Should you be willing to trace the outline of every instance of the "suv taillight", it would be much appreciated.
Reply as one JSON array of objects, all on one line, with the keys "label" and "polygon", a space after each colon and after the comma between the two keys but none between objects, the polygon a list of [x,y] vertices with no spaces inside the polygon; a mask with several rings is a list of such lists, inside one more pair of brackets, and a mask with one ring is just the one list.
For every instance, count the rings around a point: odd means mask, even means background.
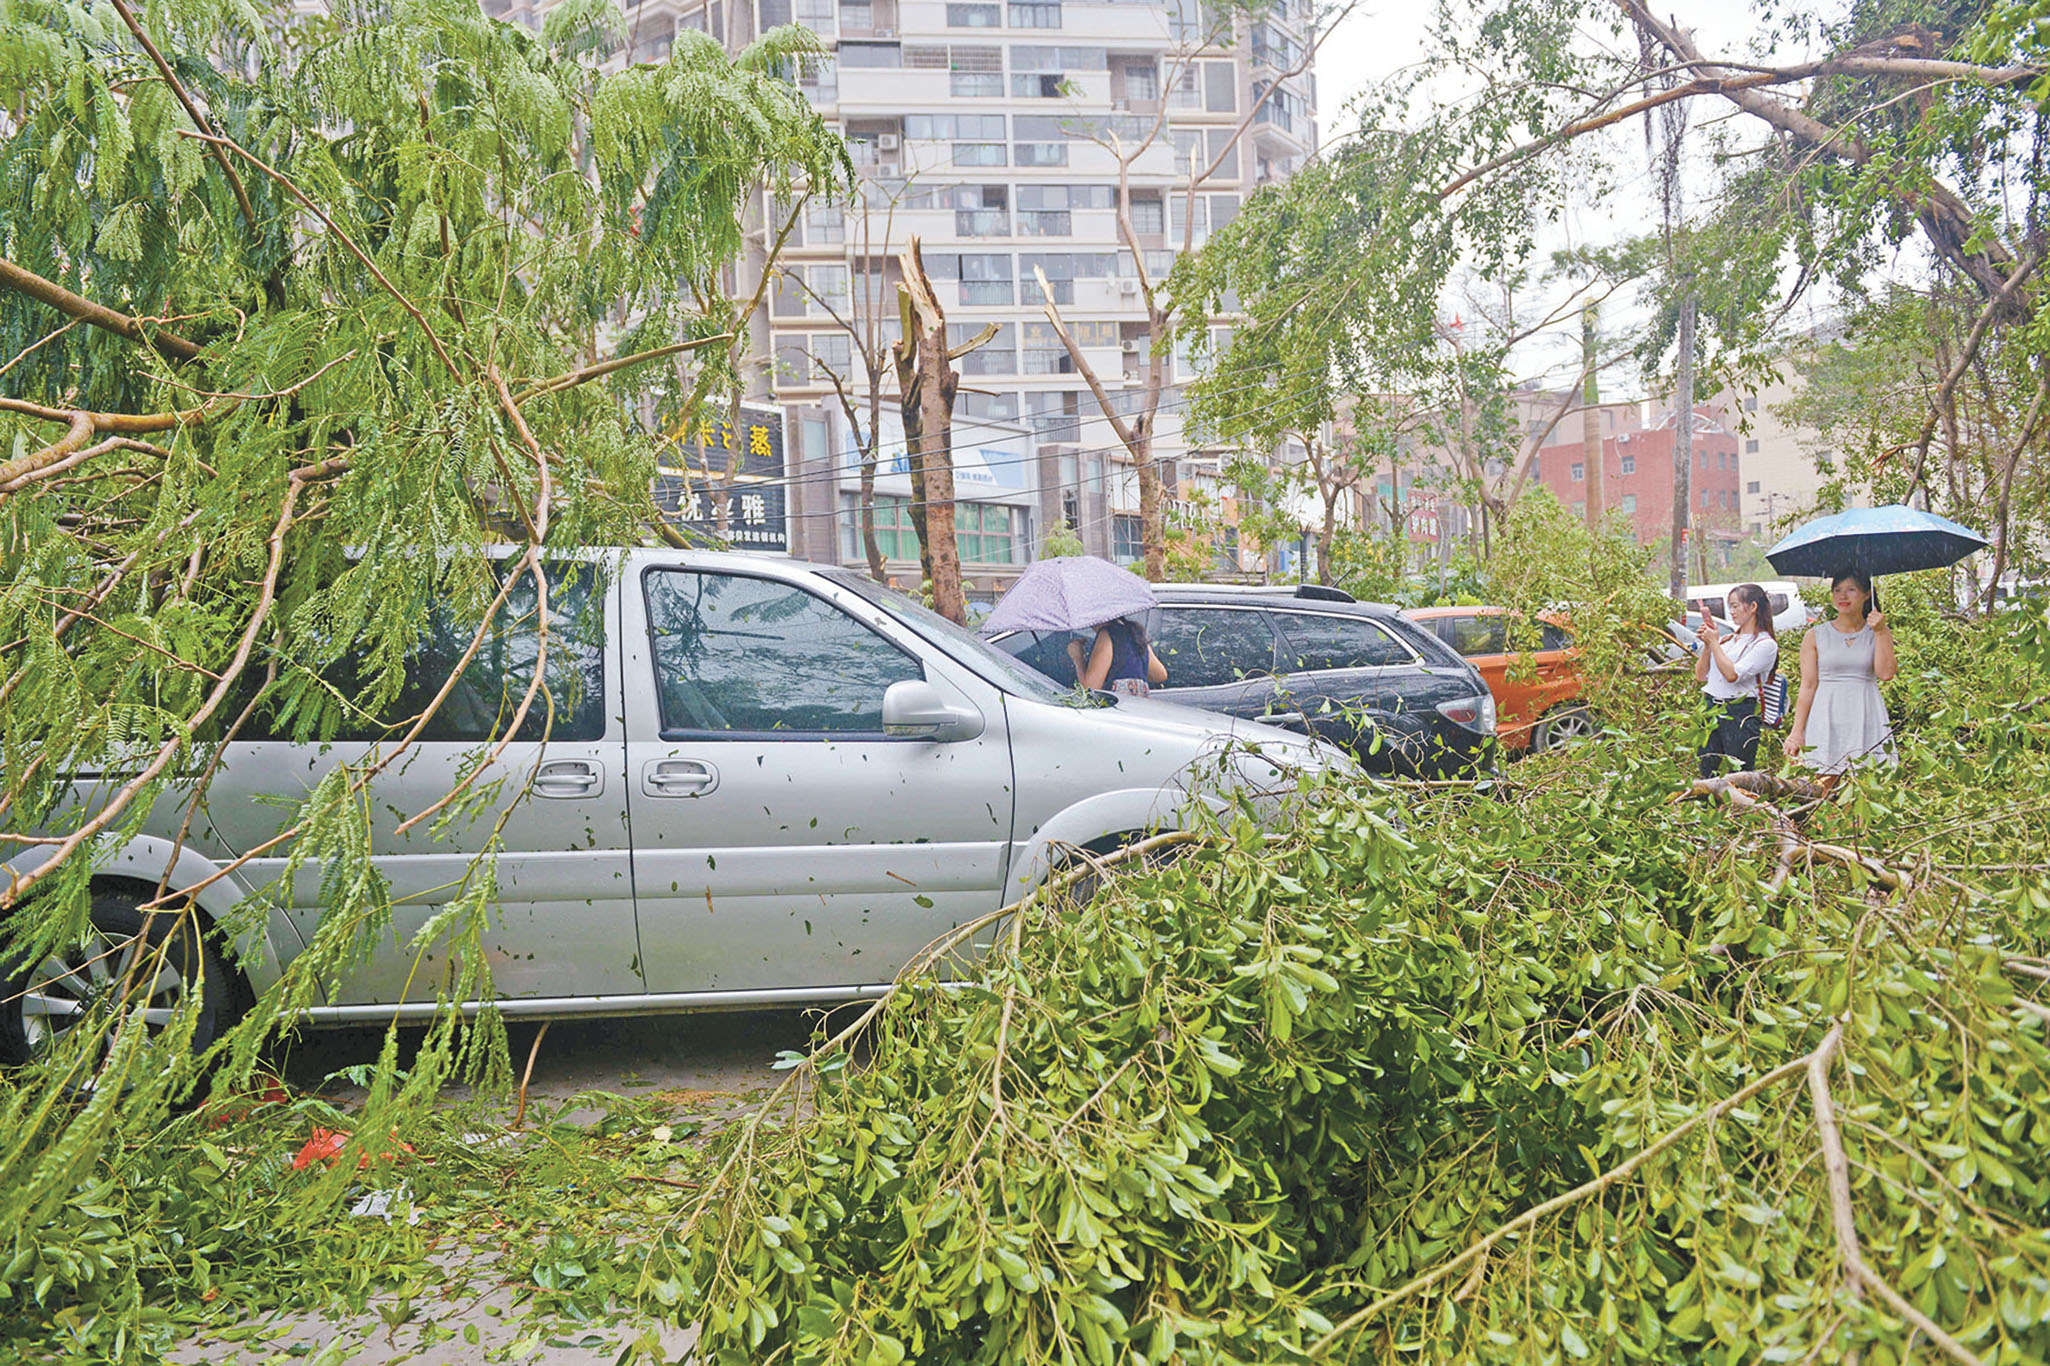
[{"label": "suv taillight", "polygon": [[1495,701],[1490,693],[1484,693],[1477,697],[1458,699],[1438,704],[1436,710],[1447,719],[1459,725],[1483,734],[1492,734],[1496,728],[1497,719]]}]

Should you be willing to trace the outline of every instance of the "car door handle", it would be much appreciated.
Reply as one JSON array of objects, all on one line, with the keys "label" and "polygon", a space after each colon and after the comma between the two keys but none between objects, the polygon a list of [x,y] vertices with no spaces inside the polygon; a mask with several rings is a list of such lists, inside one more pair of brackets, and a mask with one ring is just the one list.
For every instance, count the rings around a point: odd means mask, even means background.
[{"label": "car door handle", "polygon": [[692,759],[661,759],[652,761],[644,767],[642,787],[645,794],[653,796],[703,796],[714,790],[718,783],[717,769],[709,763]]},{"label": "car door handle", "polygon": [[532,784],[533,792],[539,797],[564,799],[598,795],[603,792],[604,778],[602,769],[595,761],[580,759],[556,759],[543,762],[536,770]]},{"label": "car door handle", "polygon": [[1266,713],[1259,716],[1258,720],[1265,724],[1284,726],[1293,725],[1298,726],[1307,725],[1305,716],[1301,711],[1293,712]]}]

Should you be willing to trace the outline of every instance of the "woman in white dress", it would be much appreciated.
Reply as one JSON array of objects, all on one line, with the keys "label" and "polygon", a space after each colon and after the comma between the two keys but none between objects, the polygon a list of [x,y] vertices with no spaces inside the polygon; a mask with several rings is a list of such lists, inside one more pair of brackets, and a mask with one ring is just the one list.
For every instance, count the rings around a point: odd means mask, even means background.
[{"label": "woman in white dress", "polygon": [[1701,643],[1694,672],[1714,713],[1714,726],[1698,756],[1701,778],[1714,778],[1730,760],[1742,771],[1754,770],[1760,738],[1759,685],[1777,666],[1779,651],[1768,597],[1759,585],[1744,583],[1731,591],[1725,603],[1736,632],[1723,638],[1706,615],[1698,634]]},{"label": "woman in white dress", "polygon": [[1890,720],[1878,685],[1895,677],[1897,666],[1893,637],[1881,611],[1873,610],[1870,578],[1858,570],[1846,570],[1831,579],[1835,619],[1817,624],[1804,635],[1801,658],[1801,685],[1792,726],[1783,744],[1787,755],[1825,775],[1837,775],[1856,763],[1894,760]]}]

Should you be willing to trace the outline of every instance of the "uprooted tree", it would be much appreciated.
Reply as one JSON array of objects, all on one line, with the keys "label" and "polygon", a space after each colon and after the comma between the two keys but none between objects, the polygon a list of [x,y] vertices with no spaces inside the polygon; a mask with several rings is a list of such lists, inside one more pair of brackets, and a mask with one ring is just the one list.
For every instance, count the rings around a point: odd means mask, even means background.
[{"label": "uprooted tree", "polygon": [[[91,855],[162,801],[199,813],[222,740],[255,714],[305,740],[388,710],[436,607],[477,626],[454,668],[468,666],[492,616],[516,601],[549,618],[546,558],[557,547],[634,544],[654,530],[650,482],[677,358],[725,339],[698,307],[740,245],[746,198],[764,183],[828,191],[848,176],[841,146],[779,72],[817,46],[799,29],[778,30],[736,58],[686,32],[664,62],[606,71],[624,19],[609,1],[556,6],[539,35],[483,16],[471,0],[414,0],[309,19],[211,3],[139,10],[117,0],[107,7],[11,4],[1,25],[0,264],[0,641],[0,853],[10,860],[0,896],[12,954],[40,955],[81,937],[92,911]],[[115,1123],[143,1122],[197,1082],[195,991],[146,1053],[133,1029],[108,1053],[81,1039],[54,1091],[12,1091],[0,1129],[0,1230],[48,1215]],[[443,690],[278,819],[274,847],[325,868],[324,915],[308,951],[245,1018],[228,1073],[391,917],[390,888],[341,871],[364,832],[361,795],[430,722]],[[421,821],[511,808],[519,781],[489,772],[480,760]],[[544,658],[507,685],[499,737],[545,721]],[[494,893],[483,856],[451,897],[480,926]],[[196,912],[189,887],[159,885],[156,942]],[[97,1067],[103,1074],[84,1112],[49,1099]],[[118,774],[83,799],[71,787],[76,773]],[[462,985],[489,994],[475,958]]]}]

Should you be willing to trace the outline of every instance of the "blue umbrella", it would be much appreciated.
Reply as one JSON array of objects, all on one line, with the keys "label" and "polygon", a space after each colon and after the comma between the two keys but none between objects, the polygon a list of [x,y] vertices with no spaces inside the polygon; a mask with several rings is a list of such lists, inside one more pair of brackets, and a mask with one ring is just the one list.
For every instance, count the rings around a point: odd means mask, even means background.
[{"label": "blue umbrella", "polygon": [[1775,571],[1790,575],[1825,577],[1853,567],[1871,577],[1947,566],[1988,544],[1985,538],[1958,523],[1932,513],[1904,505],[1891,505],[1869,508],[1855,508],[1809,522],[1789,534],[1766,553]]},{"label": "blue umbrella", "polygon": [[1131,571],[1095,556],[1065,556],[1039,560],[1029,564],[979,627],[983,635],[1009,631],[1068,631],[1092,628],[1118,618],[1146,612],[1158,603],[1149,583]]}]

